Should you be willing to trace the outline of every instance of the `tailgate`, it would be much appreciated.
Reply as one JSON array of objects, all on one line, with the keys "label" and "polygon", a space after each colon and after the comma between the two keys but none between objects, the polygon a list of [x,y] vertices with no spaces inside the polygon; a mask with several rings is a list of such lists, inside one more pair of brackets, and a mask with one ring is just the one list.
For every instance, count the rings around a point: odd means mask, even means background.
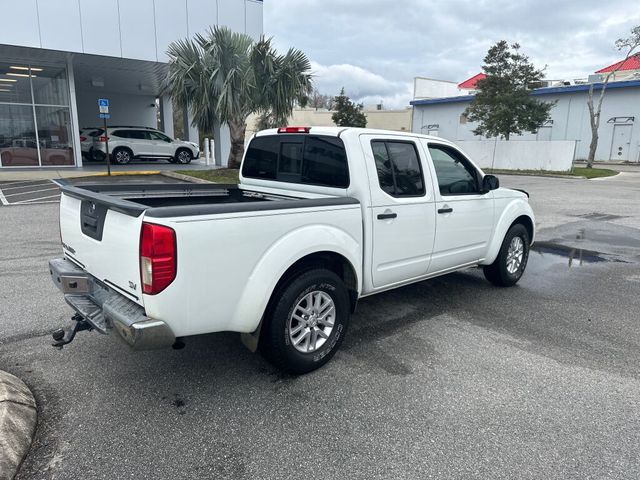
[{"label": "tailgate", "polygon": [[65,254],[81,266],[91,275],[142,306],[142,290],[140,282],[139,247],[141,227],[143,216],[142,211],[128,214],[109,206],[108,202],[100,202],[90,198],[83,198],[66,194],[63,189],[60,204],[60,231]]}]

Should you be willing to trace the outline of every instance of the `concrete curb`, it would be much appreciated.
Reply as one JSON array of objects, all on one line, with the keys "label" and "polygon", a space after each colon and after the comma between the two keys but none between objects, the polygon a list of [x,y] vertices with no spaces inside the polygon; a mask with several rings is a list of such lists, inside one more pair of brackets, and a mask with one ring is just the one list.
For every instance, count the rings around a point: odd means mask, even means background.
[{"label": "concrete curb", "polygon": [[523,176],[548,177],[551,178],[576,179],[586,179],[586,176],[579,176],[556,174],[546,174],[540,173],[522,172],[515,171],[511,172],[502,172],[494,173],[488,172],[493,175],[498,176],[504,175]]},{"label": "concrete curb", "polygon": [[214,182],[186,175],[175,172],[168,171],[164,171],[159,173],[164,176],[193,183],[210,184]]},{"label": "concrete curb", "polygon": [[[160,170],[150,170],[148,171],[123,171],[111,172],[111,176],[127,176],[132,175],[130,176],[143,175],[155,175],[160,174]],[[105,176],[109,176],[107,172],[98,172],[100,173],[95,173],[85,176],[98,176],[102,177]]]},{"label": "concrete curb", "polygon": [[36,402],[29,388],[18,378],[4,371],[0,371],[0,480],[9,480],[13,479],[31,444],[36,425],[37,415]]}]

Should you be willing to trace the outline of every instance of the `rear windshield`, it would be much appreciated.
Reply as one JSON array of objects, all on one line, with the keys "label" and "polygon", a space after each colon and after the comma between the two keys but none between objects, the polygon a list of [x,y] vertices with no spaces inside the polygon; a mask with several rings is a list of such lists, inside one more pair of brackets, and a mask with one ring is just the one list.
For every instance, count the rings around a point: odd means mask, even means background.
[{"label": "rear windshield", "polygon": [[345,188],[349,186],[349,174],[345,148],[341,138],[327,136],[294,134],[294,135],[279,134],[274,136],[267,136],[254,138],[249,145],[243,164],[242,173],[244,177],[340,188]]}]

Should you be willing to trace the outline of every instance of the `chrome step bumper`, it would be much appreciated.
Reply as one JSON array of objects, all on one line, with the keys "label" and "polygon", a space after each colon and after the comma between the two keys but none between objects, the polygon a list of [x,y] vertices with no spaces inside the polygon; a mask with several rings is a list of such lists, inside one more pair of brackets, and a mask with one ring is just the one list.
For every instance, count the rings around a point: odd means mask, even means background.
[{"label": "chrome step bumper", "polygon": [[76,264],[65,258],[49,260],[49,269],[53,282],[63,292],[66,302],[85,320],[95,329],[106,335],[112,328],[133,350],[148,350],[172,346],[176,339],[174,334],[165,322],[147,317],[143,308],[95,279]]}]

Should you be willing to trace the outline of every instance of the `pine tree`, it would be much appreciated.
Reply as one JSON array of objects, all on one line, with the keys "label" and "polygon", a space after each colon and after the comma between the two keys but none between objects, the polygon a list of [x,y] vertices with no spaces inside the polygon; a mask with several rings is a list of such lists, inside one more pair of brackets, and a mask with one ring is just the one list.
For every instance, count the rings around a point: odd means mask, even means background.
[{"label": "pine tree", "polygon": [[333,107],[335,112],[332,116],[332,120],[337,126],[350,127],[366,127],[367,121],[365,114],[362,111],[363,106],[356,104],[346,95],[343,87],[339,95],[335,97]]},{"label": "pine tree", "polygon": [[487,77],[477,82],[478,91],[465,113],[469,121],[476,121],[480,123],[472,133],[489,137],[500,136],[507,140],[514,134],[518,135],[525,131],[534,133],[546,122],[550,119],[550,112],[556,102],[540,102],[530,95],[531,89],[539,86],[544,71],[536,69],[525,55],[519,53],[520,46],[516,43],[510,46],[503,40],[490,48],[484,60],[483,70]]}]

